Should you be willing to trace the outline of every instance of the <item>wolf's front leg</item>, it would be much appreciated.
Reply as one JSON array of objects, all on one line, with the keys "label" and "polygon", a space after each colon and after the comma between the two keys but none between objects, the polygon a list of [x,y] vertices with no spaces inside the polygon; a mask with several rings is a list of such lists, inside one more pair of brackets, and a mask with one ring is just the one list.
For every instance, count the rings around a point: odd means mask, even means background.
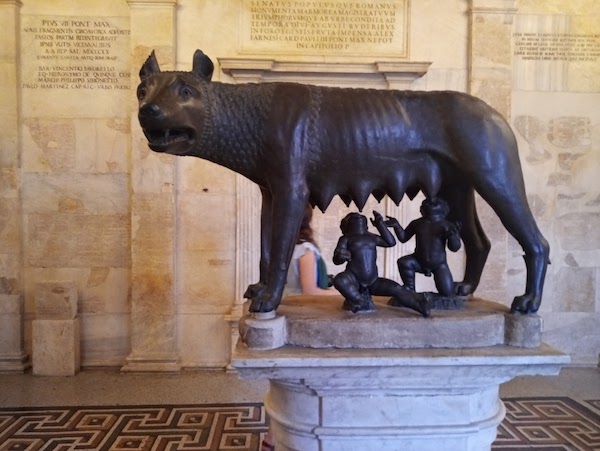
[{"label": "wolf's front leg", "polygon": [[261,247],[259,274],[259,282],[249,285],[243,297],[251,300],[257,297],[260,293],[266,289],[267,282],[266,284],[270,258],[272,207],[272,197],[269,190],[261,187],[262,200],[261,215],[261,236],[260,249]]},{"label": "wolf's front leg", "polygon": [[273,198],[271,215],[270,256],[266,270],[266,286],[252,297],[250,312],[267,312],[277,309],[280,302],[287,275],[288,269],[293,251],[298,235],[308,197],[304,189],[296,190],[287,189],[287,193],[274,194]]}]

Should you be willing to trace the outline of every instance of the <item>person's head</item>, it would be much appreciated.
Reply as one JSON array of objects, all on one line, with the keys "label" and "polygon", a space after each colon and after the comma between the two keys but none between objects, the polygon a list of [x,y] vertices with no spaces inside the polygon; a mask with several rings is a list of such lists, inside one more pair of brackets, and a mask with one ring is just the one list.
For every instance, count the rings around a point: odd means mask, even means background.
[{"label": "person's head", "polygon": [[449,212],[449,206],[443,199],[439,198],[428,198],[423,201],[421,206],[420,211],[423,217],[429,218],[436,217],[446,217]]},{"label": "person's head", "polygon": [[368,226],[367,222],[367,218],[363,215],[359,213],[354,212],[350,213],[343,218],[340,224],[340,229],[344,235],[351,233],[363,233],[367,232]]},{"label": "person's head", "polygon": [[297,241],[297,244],[304,242],[310,242],[315,244],[311,223],[313,215],[313,208],[308,203],[305,208],[304,213],[303,219],[301,224]]}]

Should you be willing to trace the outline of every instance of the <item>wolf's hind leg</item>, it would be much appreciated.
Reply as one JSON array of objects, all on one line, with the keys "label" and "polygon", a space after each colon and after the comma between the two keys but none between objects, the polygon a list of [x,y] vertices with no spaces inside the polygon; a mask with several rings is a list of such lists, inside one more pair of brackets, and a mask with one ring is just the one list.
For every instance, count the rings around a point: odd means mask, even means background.
[{"label": "wolf's hind leg", "polygon": [[479,284],[486,261],[491,248],[491,244],[482,227],[476,211],[474,189],[469,186],[455,184],[448,186],[440,192],[440,196],[449,203],[450,211],[447,219],[460,225],[460,235],[464,245],[466,260],[465,274],[463,281],[455,283],[455,294],[465,296],[473,293]]}]

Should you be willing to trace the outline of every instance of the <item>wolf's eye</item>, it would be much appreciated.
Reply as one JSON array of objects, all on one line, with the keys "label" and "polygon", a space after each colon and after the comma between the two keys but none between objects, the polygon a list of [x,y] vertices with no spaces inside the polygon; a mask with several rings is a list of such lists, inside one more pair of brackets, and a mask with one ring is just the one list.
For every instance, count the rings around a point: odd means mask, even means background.
[{"label": "wolf's eye", "polygon": [[137,91],[137,96],[138,100],[142,100],[146,95],[147,93],[147,89],[144,87],[139,87]]},{"label": "wolf's eye", "polygon": [[188,99],[194,95],[194,89],[188,86],[183,86],[180,91],[180,94],[183,99]]}]

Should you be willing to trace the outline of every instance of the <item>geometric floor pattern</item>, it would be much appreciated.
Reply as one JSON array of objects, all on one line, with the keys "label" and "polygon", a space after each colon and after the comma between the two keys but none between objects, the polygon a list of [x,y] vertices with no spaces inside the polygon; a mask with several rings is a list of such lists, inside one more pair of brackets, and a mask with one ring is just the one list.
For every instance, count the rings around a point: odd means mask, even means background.
[{"label": "geometric floor pattern", "polygon": [[60,451],[75,450],[130,451],[221,450],[256,451],[267,428],[264,410],[261,402],[252,404],[177,406],[86,407],[0,409],[0,451],[13,451],[53,450]]},{"label": "geometric floor pattern", "polygon": [[[101,407],[59,407],[0,409],[0,451],[76,450],[123,451],[216,451],[220,450],[257,451],[267,428],[267,420],[262,403],[212,405]],[[498,430],[498,436],[492,447],[492,451],[527,451],[532,450],[555,451],[600,451],[600,400],[592,400],[581,403],[566,397],[540,398],[504,398],[507,414]]]},{"label": "geometric floor pattern", "polygon": [[554,398],[507,398],[503,399],[506,409],[506,415],[498,430],[498,434],[492,448],[493,451],[507,450],[518,451],[534,450],[553,451],[600,451],[600,400],[591,400],[580,403],[566,397]]}]

